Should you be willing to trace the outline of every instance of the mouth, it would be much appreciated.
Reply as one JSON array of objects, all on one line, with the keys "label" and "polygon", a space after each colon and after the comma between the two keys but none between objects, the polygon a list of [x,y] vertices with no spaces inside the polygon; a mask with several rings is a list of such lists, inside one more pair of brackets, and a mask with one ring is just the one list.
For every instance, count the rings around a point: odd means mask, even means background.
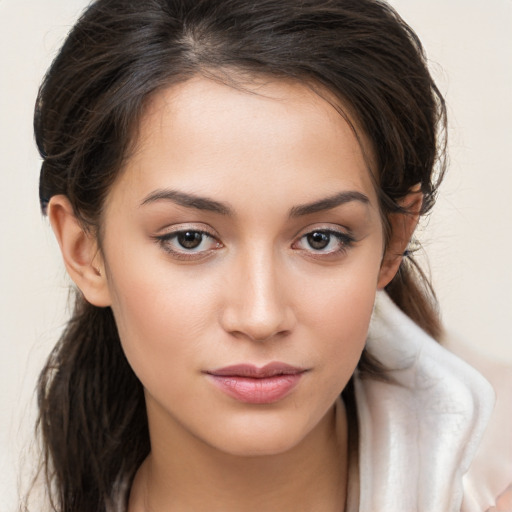
[{"label": "mouth", "polygon": [[262,367],[258,367],[250,364],[233,365],[204,372],[215,386],[229,396],[240,402],[255,404],[268,404],[278,402],[290,394],[308,370],[279,362],[273,362]]}]

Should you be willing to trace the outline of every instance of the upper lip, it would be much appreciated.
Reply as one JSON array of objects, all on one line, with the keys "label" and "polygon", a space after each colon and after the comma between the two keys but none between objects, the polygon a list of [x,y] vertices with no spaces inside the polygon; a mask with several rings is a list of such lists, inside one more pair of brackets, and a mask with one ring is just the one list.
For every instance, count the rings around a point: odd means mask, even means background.
[{"label": "upper lip", "polygon": [[252,378],[267,378],[282,375],[292,375],[301,373],[305,371],[305,369],[280,362],[272,362],[262,367],[260,367],[250,364],[238,364],[207,371],[206,373],[215,376],[234,376]]}]

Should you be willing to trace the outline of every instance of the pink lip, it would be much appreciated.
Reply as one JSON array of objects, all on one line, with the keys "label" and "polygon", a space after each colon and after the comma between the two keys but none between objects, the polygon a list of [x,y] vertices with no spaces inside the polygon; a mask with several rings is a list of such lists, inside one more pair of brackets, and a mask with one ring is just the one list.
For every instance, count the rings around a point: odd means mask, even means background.
[{"label": "pink lip", "polygon": [[253,365],[246,364],[234,365],[205,372],[216,386],[226,394],[242,402],[256,404],[267,404],[274,403],[284,398],[296,387],[306,370],[283,363],[273,362],[259,368]]}]

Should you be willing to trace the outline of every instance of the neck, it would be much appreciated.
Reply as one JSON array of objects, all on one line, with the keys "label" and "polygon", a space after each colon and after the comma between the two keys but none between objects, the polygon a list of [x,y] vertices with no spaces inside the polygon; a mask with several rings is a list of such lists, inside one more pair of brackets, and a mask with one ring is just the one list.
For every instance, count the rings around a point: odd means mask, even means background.
[{"label": "neck", "polygon": [[223,453],[195,439],[185,445],[170,447],[168,442],[164,451],[151,437],[153,450],[137,473],[130,496],[129,512],[156,512],[177,510],[182,511],[207,512],[258,512],[270,510],[305,512],[320,510],[327,512],[339,512],[344,510],[346,498],[347,476],[347,421],[343,404],[340,400],[310,434],[291,450],[281,454],[266,456],[242,457]]}]

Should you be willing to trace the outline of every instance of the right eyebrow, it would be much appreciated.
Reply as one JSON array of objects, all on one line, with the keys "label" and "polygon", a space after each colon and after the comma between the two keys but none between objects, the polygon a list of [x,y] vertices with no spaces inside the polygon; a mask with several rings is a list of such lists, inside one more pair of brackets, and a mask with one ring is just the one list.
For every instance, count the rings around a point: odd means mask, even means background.
[{"label": "right eyebrow", "polygon": [[187,193],[171,189],[157,189],[151,193],[142,201],[141,206],[153,203],[159,201],[170,201],[181,206],[200,210],[204,210],[220,214],[229,216],[233,214],[232,209],[226,204],[214,200],[204,196],[200,196],[195,194]]}]

